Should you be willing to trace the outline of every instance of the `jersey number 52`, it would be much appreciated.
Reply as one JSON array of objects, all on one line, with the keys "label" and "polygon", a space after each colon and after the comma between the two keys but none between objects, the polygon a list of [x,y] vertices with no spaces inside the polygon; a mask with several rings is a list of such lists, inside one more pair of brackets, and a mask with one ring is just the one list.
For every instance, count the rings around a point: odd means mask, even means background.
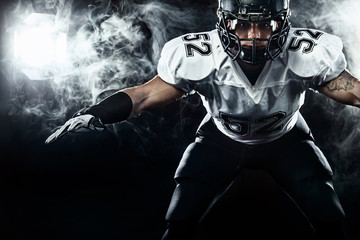
[{"label": "jersey number 52", "polygon": [[[195,53],[195,52],[203,56],[206,56],[211,54],[212,50],[211,44],[209,43],[210,39],[210,36],[206,33],[203,33],[199,34],[188,34],[181,38],[185,42],[184,44],[187,58],[188,57],[193,57]],[[198,40],[202,39],[204,41],[199,41]],[[197,41],[195,44],[193,41]],[[201,46],[197,45],[200,43]]]},{"label": "jersey number 52", "polygon": [[[297,51],[301,49],[304,44],[305,46],[302,51],[304,53],[311,53],[316,45],[317,44],[313,41],[319,39],[320,37],[323,33],[316,31],[315,31],[308,29],[299,29],[294,32],[294,35],[298,37],[293,37],[291,40],[290,45],[288,49],[292,51]],[[303,39],[303,33],[305,33],[311,38],[304,37]],[[300,39],[297,38],[301,37],[300,38]]]}]

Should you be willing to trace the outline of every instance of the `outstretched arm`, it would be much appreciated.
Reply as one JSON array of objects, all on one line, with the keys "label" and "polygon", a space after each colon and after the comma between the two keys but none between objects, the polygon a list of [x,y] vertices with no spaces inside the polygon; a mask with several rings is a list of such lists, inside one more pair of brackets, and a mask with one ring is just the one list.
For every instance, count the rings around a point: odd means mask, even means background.
[{"label": "outstretched arm", "polygon": [[152,80],[142,85],[122,90],[106,98],[97,104],[81,110],[72,118],[67,121],[62,127],[48,137],[45,143],[50,143],[55,141],[69,132],[77,132],[86,129],[102,131],[106,128],[102,124],[119,122],[125,120],[134,115],[139,115],[142,111],[163,106],[172,102],[180,98],[184,95],[184,92],[163,81],[159,76],[155,76]]},{"label": "outstretched arm", "polygon": [[355,106],[360,108],[360,81],[356,78],[349,72],[345,69],[339,76],[332,80],[317,88],[319,92],[329,97],[338,102],[349,105]]},{"label": "outstretched arm", "polygon": [[142,111],[159,107],[166,105],[180,98],[184,95],[184,92],[176,88],[162,80],[159,76],[155,76],[152,80],[142,85],[122,90],[124,92],[130,96],[133,105],[132,109],[131,116],[136,115],[142,112]]}]

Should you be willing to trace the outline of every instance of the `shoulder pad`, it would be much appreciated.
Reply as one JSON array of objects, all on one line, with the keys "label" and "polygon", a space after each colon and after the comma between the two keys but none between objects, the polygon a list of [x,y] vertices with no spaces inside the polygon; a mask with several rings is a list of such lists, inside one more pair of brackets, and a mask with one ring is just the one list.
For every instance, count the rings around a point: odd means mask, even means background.
[{"label": "shoulder pad", "polygon": [[288,62],[287,62],[289,69],[299,76],[312,79],[314,85],[319,85],[338,76],[346,67],[346,61],[342,52],[343,46],[341,39],[338,37],[318,30],[303,28],[292,28],[289,34],[287,50],[288,58]]},{"label": "shoulder pad", "polygon": [[163,80],[175,85],[180,81],[198,81],[207,78],[215,68],[214,64],[213,49],[213,38],[218,38],[215,31],[208,32],[192,33],[183,35],[168,42],[164,45],[158,65],[158,74]]}]

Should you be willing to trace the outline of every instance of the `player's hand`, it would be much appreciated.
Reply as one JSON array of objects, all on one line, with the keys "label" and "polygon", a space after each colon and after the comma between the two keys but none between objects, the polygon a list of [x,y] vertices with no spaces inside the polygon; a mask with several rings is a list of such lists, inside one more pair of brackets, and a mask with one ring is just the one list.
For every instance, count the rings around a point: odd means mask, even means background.
[{"label": "player's hand", "polygon": [[57,140],[66,134],[70,132],[74,132],[95,131],[103,131],[105,130],[105,126],[101,123],[100,119],[95,117],[94,116],[89,114],[84,114],[86,115],[81,115],[74,117],[70,119],[62,126],[56,131],[47,138],[45,142],[47,144],[51,143]]}]

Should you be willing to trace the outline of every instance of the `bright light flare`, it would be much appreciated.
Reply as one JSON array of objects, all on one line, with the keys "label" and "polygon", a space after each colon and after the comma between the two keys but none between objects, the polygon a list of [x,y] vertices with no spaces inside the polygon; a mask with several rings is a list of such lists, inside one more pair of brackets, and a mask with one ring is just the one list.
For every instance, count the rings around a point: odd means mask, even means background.
[{"label": "bright light flare", "polygon": [[20,66],[25,74],[31,79],[38,80],[49,77],[52,71],[66,62],[67,56],[67,34],[57,31],[55,24],[55,15],[34,13],[24,20],[22,27],[21,25],[15,32],[14,41],[14,55],[17,62]]}]

